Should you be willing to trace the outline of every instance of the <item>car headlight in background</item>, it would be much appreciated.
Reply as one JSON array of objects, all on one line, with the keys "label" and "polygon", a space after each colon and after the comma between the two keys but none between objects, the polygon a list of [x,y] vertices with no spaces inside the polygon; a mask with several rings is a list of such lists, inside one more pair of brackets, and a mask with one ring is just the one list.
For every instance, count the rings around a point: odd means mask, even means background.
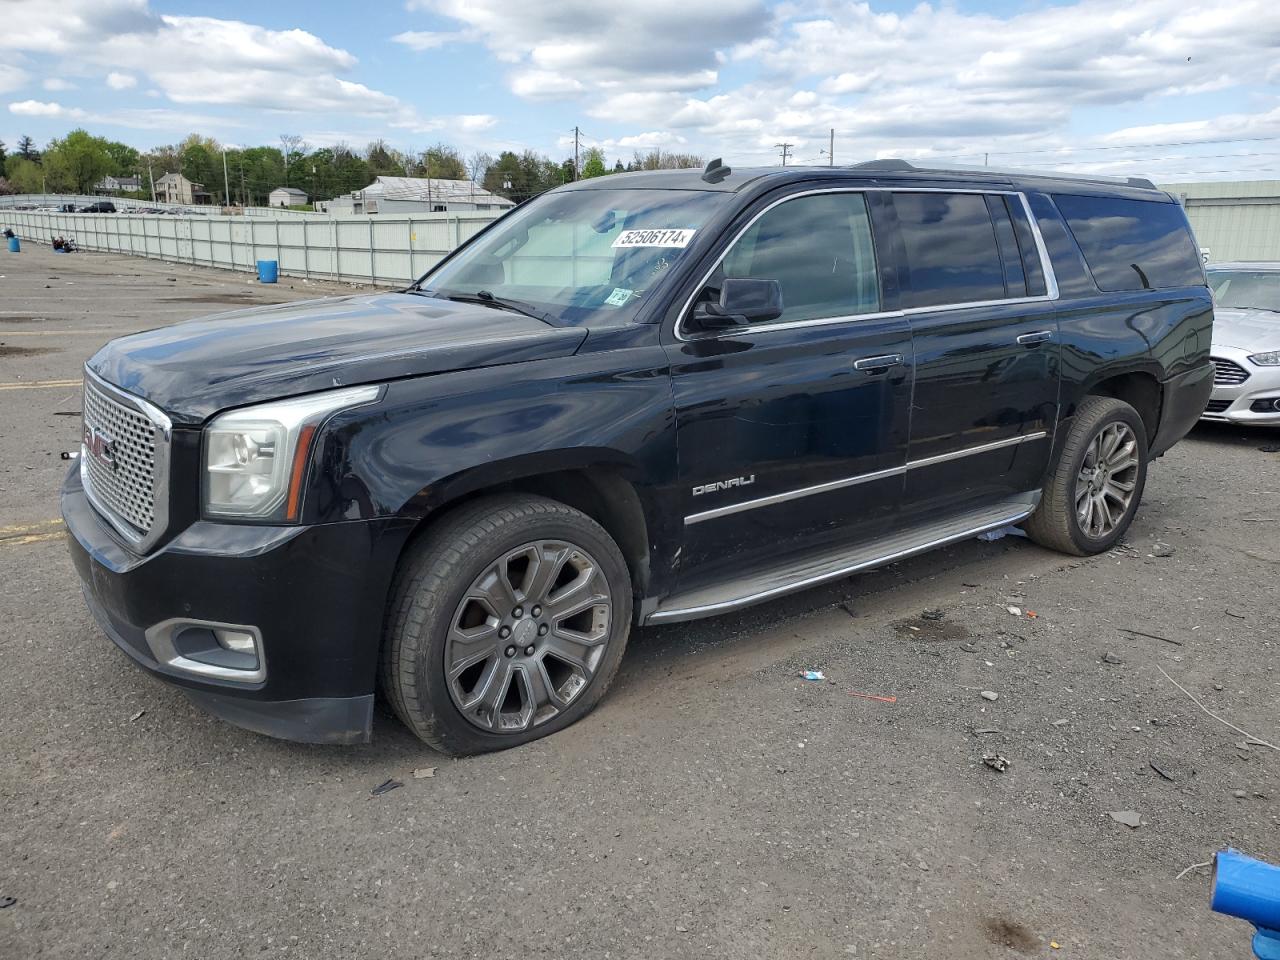
[{"label": "car headlight in background", "polygon": [[1260,366],[1275,366],[1280,365],[1280,351],[1273,351],[1251,355],[1247,358],[1253,363]]},{"label": "car headlight in background", "polygon": [[204,510],[205,516],[270,521],[297,521],[300,509],[301,493],[314,434],[321,422],[334,412],[376,400],[380,392],[378,385],[340,389],[231,411],[214,418],[204,432]]}]

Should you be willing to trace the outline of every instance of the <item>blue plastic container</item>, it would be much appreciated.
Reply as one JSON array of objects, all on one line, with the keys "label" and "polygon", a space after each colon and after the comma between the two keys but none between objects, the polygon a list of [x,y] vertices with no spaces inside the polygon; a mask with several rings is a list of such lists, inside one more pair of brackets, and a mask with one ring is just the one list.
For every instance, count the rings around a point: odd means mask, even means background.
[{"label": "blue plastic container", "polygon": [[15,236],[8,239],[8,251],[12,253],[17,253],[21,251],[20,241],[18,237]]},{"label": "blue plastic container", "polygon": [[1257,928],[1252,945],[1256,956],[1265,960],[1280,960],[1280,868],[1252,858],[1229,848],[1217,853],[1212,905],[1213,911],[1247,920]]},{"label": "blue plastic container", "polygon": [[258,278],[261,283],[276,283],[278,278],[278,261],[274,260],[256,260],[258,274]]}]

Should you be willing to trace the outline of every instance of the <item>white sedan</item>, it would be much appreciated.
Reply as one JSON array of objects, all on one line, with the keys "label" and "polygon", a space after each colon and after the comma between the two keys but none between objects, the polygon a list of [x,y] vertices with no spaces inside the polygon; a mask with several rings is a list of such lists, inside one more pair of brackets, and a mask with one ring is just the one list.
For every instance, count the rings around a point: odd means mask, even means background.
[{"label": "white sedan", "polygon": [[1280,426],[1280,262],[1213,264],[1206,269],[1215,300],[1215,314],[1211,354],[1216,370],[1213,392],[1202,419],[1245,424]]}]

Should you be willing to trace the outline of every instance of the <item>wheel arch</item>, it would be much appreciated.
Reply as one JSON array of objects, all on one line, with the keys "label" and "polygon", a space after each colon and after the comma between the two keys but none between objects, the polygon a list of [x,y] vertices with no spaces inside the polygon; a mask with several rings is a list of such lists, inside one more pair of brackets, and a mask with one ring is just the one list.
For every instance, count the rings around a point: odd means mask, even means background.
[{"label": "wheel arch", "polygon": [[646,596],[652,576],[651,523],[642,490],[632,479],[639,467],[613,451],[579,449],[572,451],[543,452],[514,460],[488,464],[443,481],[419,493],[404,510],[418,521],[401,551],[406,551],[446,516],[481,497],[497,494],[533,494],[554,500],[581,511],[596,522],[615,540],[627,563],[636,598]]},{"label": "wheel arch", "polygon": [[1105,396],[1120,400],[1135,408],[1142,420],[1146,431],[1148,445],[1154,441],[1159,427],[1163,402],[1163,388],[1156,374],[1147,370],[1133,370],[1105,375],[1083,389],[1081,396]]}]

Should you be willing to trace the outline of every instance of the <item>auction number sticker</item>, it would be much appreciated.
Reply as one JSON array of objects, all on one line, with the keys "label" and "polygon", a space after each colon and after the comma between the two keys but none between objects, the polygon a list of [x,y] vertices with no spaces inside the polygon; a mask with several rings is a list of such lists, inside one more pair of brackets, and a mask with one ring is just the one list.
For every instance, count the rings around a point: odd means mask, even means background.
[{"label": "auction number sticker", "polygon": [[613,248],[657,247],[664,248],[686,248],[697,231],[693,229],[632,229],[621,231],[612,244]]}]

